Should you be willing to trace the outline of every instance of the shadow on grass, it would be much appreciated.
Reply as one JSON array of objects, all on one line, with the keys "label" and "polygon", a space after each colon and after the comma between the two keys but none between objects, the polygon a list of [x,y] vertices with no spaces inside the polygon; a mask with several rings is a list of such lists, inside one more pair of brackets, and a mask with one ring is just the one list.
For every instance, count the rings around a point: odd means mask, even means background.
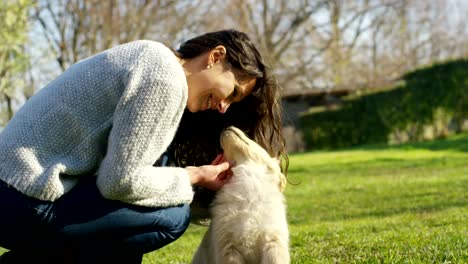
[{"label": "shadow on grass", "polygon": [[297,167],[293,167],[289,169],[288,176],[294,178],[298,175],[302,175],[301,178],[308,174],[312,177],[318,178],[321,177],[326,177],[331,175],[335,177],[344,177],[366,175],[375,177],[381,175],[387,176],[400,171],[417,170],[424,170],[422,171],[433,170],[439,168],[444,168],[450,166],[454,168],[461,166],[465,167],[467,163],[466,159],[462,157],[433,157],[405,159],[406,158],[391,158],[385,157],[383,158],[376,158],[369,161],[355,161],[336,163],[332,164],[328,163]]},{"label": "shadow on grass", "polygon": [[[344,208],[336,204],[328,205],[326,209],[320,207],[312,209],[316,214],[312,217],[316,221],[337,222],[345,220],[356,220],[372,218],[380,219],[390,217],[407,214],[416,215],[427,215],[457,208],[461,209],[467,207],[466,201],[459,199],[448,201],[445,200],[420,202],[419,204],[409,204],[396,197],[393,202],[391,198],[389,198],[384,201],[376,197],[374,205],[368,208],[364,207],[356,206],[353,208]],[[297,224],[306,221],[303,216],[293,217],[291,216],[289,221],[293,224]]]},{"label": "shadow on grass", "polygon": [[[330,215],[324,214],[322,220],[334,221],[346,219],[379,218],[389,217],[402,214],[427,214],[439,212],[455,208],[468,208],[466,197],[461,194],[462,186],[467,186],[468,179],[458,181],[457,187],[452,186],[454,182],[445,183],[436,187],[432,185],[431,190],[421,190],[413,192],[411,188],[401,193],[374,194],[366,192],[365,187],[358,189],[350,189],[344,190],[340,193],[346,194],[355,206],[350,211],[338,204],[332,204],[328,207],[335,207],[336,211],[342,211],[337,215]],[[448,190],[452,190],[455,194],[450,194]],[[371,203],[368,197],[373,197]]]},{"label": "shadow on grass", "polygon": [[448,138],[444,139],[440,139],[431,141],[427,141],[412,143],[406,143],[399,145],[393,145],[381,144],[358,146],[350,148],[348,150],[371,150],[394,149],[426,149],[435,151],[442,150],[451,150],[455,151],[468,152],[468,133],[463,133],[463,134],[452,136]]},{"label": "shadow on grass", "polygon": [[[372,217],[373,218],[379,218],[390,217],[395,215],[406,214],[410,213],[411,214],[424,214],[433,213],[449,209],[456,208],[462,208],[466,207],[466,202],[462,201],[455,201],[451,202],[443,202],[431,204],[422,205],[417,207],[403,207],[389,208],[384,210],[380,210],[364,212],[355,214],[344,214],[342,219],[359,219]],[[338,220],[336,219],[327,219],[330,220]]]}]

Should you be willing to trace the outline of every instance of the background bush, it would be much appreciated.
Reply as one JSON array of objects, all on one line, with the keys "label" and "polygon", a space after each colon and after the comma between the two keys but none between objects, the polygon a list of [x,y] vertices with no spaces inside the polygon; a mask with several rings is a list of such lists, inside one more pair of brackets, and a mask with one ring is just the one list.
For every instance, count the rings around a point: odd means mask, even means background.
[{"label": "background bush", "polygon": [[411,72],[403,76],[404,83],[391,89],[345,100],[341,108],[336,110],[313,112],[303,114],[300,119],[300,123],[308,149],[330,149],[372,143],[392,143],[413,142],[428,139],[441,138],[453,133],[459,133],[464,129],[463,124],[468,118],[468,59],[462,59],[434,65]]}]

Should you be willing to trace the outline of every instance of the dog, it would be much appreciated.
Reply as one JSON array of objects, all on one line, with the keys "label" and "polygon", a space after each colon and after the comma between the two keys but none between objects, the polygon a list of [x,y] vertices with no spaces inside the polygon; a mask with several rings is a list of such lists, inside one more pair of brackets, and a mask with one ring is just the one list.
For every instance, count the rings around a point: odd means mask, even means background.
[{"label": "dog", "polygon": [[260,146],[245,135],[239,128],[229,127],[222,132],[220,139],[225,158],[236,162],[232,168],[233,176],[216,194],[210,206],[211,221],[207,231],[192,260],[192,264],[244,263],[285,264],[290,263],[289,246],[289,233],[287,224],[285,199],[282,193],[286,184],[286,179],[280,168],[279,161],[271,156]]}]

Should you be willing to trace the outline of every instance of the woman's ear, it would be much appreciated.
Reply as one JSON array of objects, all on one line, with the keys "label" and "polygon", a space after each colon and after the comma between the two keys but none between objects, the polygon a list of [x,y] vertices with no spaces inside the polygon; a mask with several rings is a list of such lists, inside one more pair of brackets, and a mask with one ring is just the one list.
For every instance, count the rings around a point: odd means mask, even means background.
[{"label": "woman's ear", "polygon": [[220,45],[217,46],[211,50],[210,55],[210,59],[212,60],[213,64],[217,63],[225,59],[226,57],[226,49],[224,46]]}]

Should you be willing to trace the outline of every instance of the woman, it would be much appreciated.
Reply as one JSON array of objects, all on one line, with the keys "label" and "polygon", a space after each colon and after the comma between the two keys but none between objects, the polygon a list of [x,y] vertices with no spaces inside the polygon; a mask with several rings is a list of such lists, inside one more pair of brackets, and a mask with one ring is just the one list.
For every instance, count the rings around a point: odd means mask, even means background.
[{"label": "woman", "polygon": [[[197,186],[214,191],[219,190],[229,179],[232,162],[224,161],[219,148],[219,132],[228,125],[235,125],[241,128],[273,155],[280,156],[284,154],[284,140],[281,134],[281,113],[278,87],[256,48],[244,33],[232,29],[205,34],[183,43],[178,51],[172,51],[160,43],[149,41],[137,41],[115,47],[79,62],[74,65],[30,99],[17,113],[0,135],[0,246],[12,250],[2,257],[3,261],[16,259],[25,262],[25,258],[47,256],[49,262],[60,262],[67,258],[79,263],[107,262],[140,263],[143,255],[168,244],[180,237],[188,226],[190,216],[189,205],[194,196],[193,187]],[[179,167],[152,166],[166,150]]]}]

